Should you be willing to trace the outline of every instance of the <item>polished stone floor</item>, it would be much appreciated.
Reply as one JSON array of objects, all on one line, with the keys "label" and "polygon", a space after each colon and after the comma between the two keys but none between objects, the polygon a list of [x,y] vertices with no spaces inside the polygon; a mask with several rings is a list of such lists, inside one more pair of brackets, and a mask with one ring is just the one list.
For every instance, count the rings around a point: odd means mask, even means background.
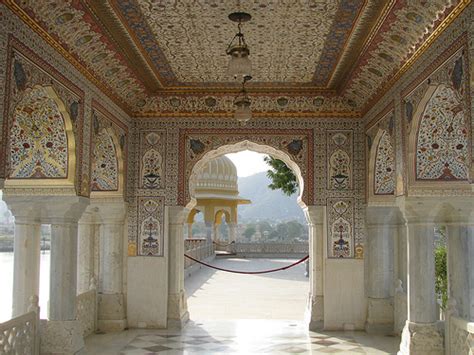
[{"label": "polished stone floor", "polygon": [[[244,275],[224,272],[204,267],[198,270],[185,280],[185,287],[187,298],[187,304],[191,319],[210,320],[259,319],[303,320],[309,291],[309,280],[305,275],[305,264],[303,263],[289,269],[267,274]],[[209,262],[213,265],[233,270],[254,271],[278,268],[294,263],[297,259],[255,258],[228,258],[222,259],[218,258]]]},{"label": "polished stone floor", "polygon": [[308,332],[303,322],[278,320],[253,320],[200,321],[190,321],[183,330],[130,330],[120,333],[89,336],[86,340],[86,354],[121,354],[126,355],[167,354],[315,354],[394,354],[398,351],[399,338],[380,335],[368,335],[363,332]]},{"label": "polished stone floor", "polygon": [[[273,274],[257,275],[244,275],[232,274],[205,268],[197,270],[185,282],[188,306],[191,320],[182,330],[156,330],[134,329],[114,334],[93,335],[86,339],[86,354],[97,355],[121,354],[125,355],[166,354],[336,354],[396,354],[400,339],[397,337],[368,335],[363,332],[309,332],[303,320],[308,290],[308,279],[304,276],[305,268],[302,264],[294,268]],[[239,270],[260,270],[284,266],[295,261],[288,259],[253,259],[232,258],[211,261],[213,265]]]}]

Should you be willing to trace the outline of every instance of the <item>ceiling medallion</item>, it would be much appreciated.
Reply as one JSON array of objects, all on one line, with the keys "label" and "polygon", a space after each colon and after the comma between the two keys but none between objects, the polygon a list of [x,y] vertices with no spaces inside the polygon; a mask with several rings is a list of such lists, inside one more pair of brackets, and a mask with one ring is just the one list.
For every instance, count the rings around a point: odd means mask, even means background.
[{"label": "ceiling medallion", "polygon": [[243,35],[241,26],[243,22],[248,22],[251,18],[250,14],[243,12],[235,12],[228,15],[231,21],[238,23],[238,33],[233,37],[226,50],[226,54],[230,56],[227,74],[234,79],[239,80],[242,78],[242,89],[234,100],[234,104],[236,108],[234,114],[234,118],[243,125],[251,119],[252,115],[250,104],[251,106],[251,101],[246,91],[245,86],[247,81],[251,80],[251,76],[252,66],[249,57],[250,52]]}]

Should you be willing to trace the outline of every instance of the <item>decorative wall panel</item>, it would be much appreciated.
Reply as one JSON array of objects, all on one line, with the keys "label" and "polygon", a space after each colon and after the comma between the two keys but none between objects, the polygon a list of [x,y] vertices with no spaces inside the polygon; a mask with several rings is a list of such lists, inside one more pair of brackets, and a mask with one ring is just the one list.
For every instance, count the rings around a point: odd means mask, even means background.
[{"label": "decorative wall panel", "polygon": [[258,131],[246,129],[220,130],[209,130],[189,129],[191,130],[180,130],[180,180],[178,200],[180,204],[186,205],[190,199],[188,182],[194,165],[205,153],[223,146],[235,144],[246,140],[258,144],[268,146],[287,153],[293,161],[297,164],[301,171],[305,186],[302,198],[305,203],[309,205],[313,205],[313,188],[311,182],[313,179],[313,130],[260,130]]},{"label": "decorative wall panel", "polygon": [[416,179],[421,180],[466,180],[468,176],[469,155],[468,150],[468,128],[466,124],[466,108],[463,102],[463,95],[454,88],[442,84],[437,87],[422,113],[416,143]]},{"label": "decorative wall panel", "polygon": [[[95,98],[126,127],[128,116],[110,100],[95,86],[89,81],[54,48],[50,46],[44,41],[19,18],[12,13],[5,5],[0,4],[0,60],[3,64],[0,74],[0,94],[3,98],[0,103],[1,136],[0,141],[1,150],[0,167],[0,177],[4,177],[9,170],[9,159],[5,158],[8,150],[7,144],[12,122],[14,109],[21,100],[25,90],[31,89],[38,85],[52,88],[64,106],[72,122],[76,147],[76,168],[75,177],[77,193],[82,196],[89,196],[90,184],[91,132],[91,101]],[[54,191],[43,188],[40,193],[70,193],[70,190],[55,189]],[[33,193],[33,191],[24,191],[21,193]]]},{"label": "decorative wall panel", "polygon": [[395,191],[395,155],[391,136],[388,131],[384,130],[378,142],[376,149],[374,175],[374,195],[393,195]]},{"label": "decorative wall panel", "polygon": [[327,165],[328,169],[328,176],[327,181],[328,185],[328,189],[339,190],[348,190],[352,189],[353,183],[353,131],[333,131],[329,130],[327,133],[327,155],[328,161]]},{"label": "decorative wall panel", "polygon": [[160,189],[165,186],[164,171],[164,160],[166,139],[165,138],[165,131],[151,131],[147,132],[141,132],[140,139],[140,146],[141,150],[140,159],[140,187],[146,189]]},{"label": "decorative wall panel", "polygon": [[10,136],[10,178],[34,179],[53,178],[68,178],[68,141],[64,118],[57,103],[44,87],[36,86],[35,88],[25,91],[21,101],[15,107]]},{"label": "decorative wall panel", "polygon": [[126,171],[128,156],[127,152],[128,128],[112,114],[95,100],[92,100],[92,143],[91,172],[91,190],[97,192],[113,191],[122,193],[126,178]]},{"label": "decorative wall panel", "polygon": [[[106,128],[102,128],[94,138],[94,142],[91,179],[91,191],[117,191],[119,187],[119,170],[117,153],[113,138],[110,132]],[[95,116],[94,122],[99,119]]]},{"label": "decorative wall panel", "polygon": [[[138,197],[138,216],[137,220],[138,224],[138,234],[137,238],[138,248],[138,255],[147,256],[163,256],[164,244],[164,198],[158,197]],[[133,253],[133,243],[129,243],[129,255]]]},{"label": "decorative wall panel", "polygon": [[[404,91],[403,104],[404,123],[403,127],[410,139],[406,139],[407,151],[413,153],[415,161],[408,162],[412,167],[415,180],[443,182],[467,180],[471,163],[470,138],[470,124],[469,95],[467,73],[467,52],[463,46],[463,42],[455,42],[456,46],[449,48],[445,55],[446,59],[435,67],[431,73],[419,77]],[[428,80],[422,80],[427,76]]]},{"label": "decorative wall panel", "polygon": [[[76,146],[76,171],[63,174],[47,173],[44,177],[49,178],[62,175],[72,181],[72,176],[75,176],[76,188],[80,195],[88,196],[89,189],[83,191],[78,182],[84,180],[89,181],[87,159],[84,161],[83,147],[84,114],[84,107],[81,103],[84,97],[84,92],[66,78],[14,37],[9,36],[4,49],[7,56],[6,87],[4,106],[4,117],[10,118],[3,121],[3,152],[6,152],[7,137],[12,133],[16,108],[29,92],[40,86],[48,90],[52,89],[53,94],[48,95],[51,97],[56,96],[56,105],[61,105],[55,111],[64,110],[68,114],[72,124],[72,130]],[[50,154],[41,154],[36,150],[36,161],[41,160],[43,167],[46,162],[60,161],[62,153],[56,152],[52,153],[52,149],[45,145],[59,144],[61,140],[59,136],[54,141],[44,142],[44,153]],[[55,134],[47,130],[45,124],[39,125],[51,135]],[[8,164],[15,164],[14,160],[7,159]],[[12,167],[7,166],[7,172],[12,173]],[[45,171],[37,173],[36,179]],[[87,148],[90,142],[86,142]],[[34,144],[38,147],[42,144]],[[5,161],[0,158],[1,163]],[[57,155],[55,158],[50,155]]]},{"label": "decorative wall panel", "polygon": [[[165,205],[185,205],[190,201],[189,190],[189,177],[195,165],[207,153],[226,146],[234,145],[246,140],[251,143],[275,149],[287,155],[300,168],[304,181],[303,199],[306,204],[325,206],[328,198],[341,199],[352,198],[354,218],[350,220],[354,241],[352,246],[359,251],[359,257],[363,256],[363,247],[365,236],[364,208],[365,200],[365,165],[363,124],[348,118],[335,120],[320,118],[292,120],[288,119],[260,118],[252,120],[244,127],[232,120],[225,119],[167,118],[151,119],[143,118],[136,121],[132,134],[131,158],[129,168],[128,190],[129,198],[129,255],[136,255],[140,222],[135,221],[139,209],[137,197],[153,196],[163,198]],[[351,134],[354,146],[352,180],[352,190],[342,190],[328,189],[326,168],[327,162],[327,130]],[[151,132],[163,132],[163,175],[164,186],[160,188],[146,188],[142,186],[141,160],[149,143],[145,141],[145,135]]]},{"label": "decorative wall panel", "polygon": [[328,230],[328,257],[333,258],[350,258],[354,256],[354,199],[350,198],[338,199],[331,199],[333,198],[327,200],[327,222]]}]

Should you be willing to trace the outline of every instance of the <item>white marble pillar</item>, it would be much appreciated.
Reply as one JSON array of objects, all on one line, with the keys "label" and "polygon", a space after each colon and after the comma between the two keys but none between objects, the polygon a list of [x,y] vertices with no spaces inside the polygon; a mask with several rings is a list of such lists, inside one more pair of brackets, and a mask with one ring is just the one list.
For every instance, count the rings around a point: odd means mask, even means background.
[{"label": "white marble pillar", "polygon": [[41,331],[41,339],[42,353],[73,354],[80,352],[84,346],[82,331],[82,326],[76,318],[77,259],[77,250],[78,242],[77,235],[79,219],[89,202],[88,199],[75,196],[63,196],[51,197],[43,197],[42,213],[44,222],[51,225],[51,255],[50,278],[50,292],[49,321],[42,323]]},{"label": "white marble pillar", "polygon": [[219,224],[215,223],[213,226],[213,240],[218,243],[220,242],[220,237]]},{"label": "white marble pillar", "polygon": [[39,214],[40,208],[30,196],[10,196],[8,190],[4,190],[3,199],[7,204],[15,219],[14,252],[14,269],[13,284],[12,307],[12,318],[28,312],[31,297],[39,294],[40,260],[40,231],[41,227]]},{"label": "white marble pillar", "polygon": [[95,231],[98,227],[94,214],[97,212],[89,208],[83,213],[78,223],[78,252],[77,285],[77,295],[81,294],[90,290],[91,279],[95,278],[94,272],[95,268],[95,260],[94,256],[95,244]]},{"label": "white marble pillar", "polygon": [[307,206],[304,212],[308,222],[309,240],[309,275],[310,289],[307,306],[306,317],[308,324],[310,330],[319,330],[323,328],[324,314],[324,299],[323,292],[324,286],[323,255],[324,219],[325,214],[323,206]]},{"label": "white marble pillar", "polygon": [[105,332],[120,331],[126,328],[125,304],[123,290],[123,260],[124,226],[126,210],[126,206],[122,198],[94,198],[91,205],[98,209],[98,213],[100,221],[99,263],[100,261],[98,287],[98,329]]},{"label": "white marble pillar", "polygon": [[449,288],[448,295],[450,300],[454,299],[459,317],[469,322],[474,322],[474,210],[474,200],[467,198],[461,203],[454,204],[458,211],[457,216],[447,223],[448,257],[448,280]]},{"label": "white marble pillar", "polygon": [[235,223],[228,223],[229,242],[229,243],[236,242],[237,234],[237,224]]},{"label": "white marble pillar", "polygon": [[39,294],[40,249],[40,233],[41,225],[33,220],[27,218],[15,216],[14,258],[14,270],[12,308],[12,318],[28,312],[29,305],[31,296]]},{"label": "white marble pillar", "polygon": [[393,250],[398,231],[398,207],[386,206],[368,206],[366,211],[367,241],[366,239],[367,277],[368,313],[365,330],[370,333],[375,332],[380,332],[391,333],[393,330],[394,311],[391,290],[393,285],[394,259]]},{"label": "white marble pillar", "polygon": [[187,237],[188,239],[192,239],[193,237],[192,226],[193,228],[193,223],[188,223],[187,226],[187,235],[188,233]]},{"label": "white marble pillar", "polygon": [[189,319],[189,314],[187,309],[187,305],[184,287],[184,255],[183,226],[185,219],[189,212],[186,208],[179,206],[167,206],[169,245],[168,304],[168,327],[182,327]]},{"label": "white marble pillar", "polygon": [[408,319],[403,330],[399,354],[407,355],[428,354],[439,355],[444,354],[444,343],[443,336],[437,324],[438,319],[435,286],[434,241],[434,217],[436,213],[436,201],[431,199],[411,198],[400,198],[399,202],[401,211],[406,221],[408,249],[408,274],[407,278],[408,284]]},{"label": "white marble pillar", "polygon": [[206,237],[207,241],[212,243],[213,233],[213,223],[211,222],[207,222],[206,220],[205,225],[206,233]]}]

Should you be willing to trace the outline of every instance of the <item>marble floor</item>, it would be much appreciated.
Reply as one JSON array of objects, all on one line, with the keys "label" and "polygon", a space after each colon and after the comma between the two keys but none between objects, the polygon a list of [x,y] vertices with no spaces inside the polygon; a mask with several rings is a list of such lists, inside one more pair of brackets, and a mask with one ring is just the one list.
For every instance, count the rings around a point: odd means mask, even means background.
[{"label": "marble floor", "polygon": [[[230,273],[204,267],[196,271],[184,281],[187,298],[187,304],[191,319],[207,320],[260,319],[282,319],[303,320],[309,291],[309,280],[305,275],[305,267],[304,263],[289,269],[268,274],[262,274],[246,275]],[[294,263],[298,259],[256,258],[234,258],[215,259],[209,262],[213,265],[233,270],[251,271],[277,268]]]},{"label": "marble floor", "polygon": [[[126,355],[167,354],[344,354],[397,354],[400,339],[397,337],[368,335],[363,332],[309,332],[303,319],[309,285],[305,273],[304,264],[278,273],[263,275],[240,275],[227,273],[206,268],[198,269],[185,281],[187,300],[191,320],[182,330],[167,330],[133,329],[113,334],[92,335],[86,339],[86,354],[97,355],[121,354]],[[290,259],[254,259],[232,258],[212,260],[212,264],[222,267],[239,270],[260,270],[283,266],[295,261]]]},{"label": "marble floor", "polygon": [[309,332],[303,322],[298,321],[246,319],[248,320],[191,321],[181,330],[154,330],[136,329],[113,334],[93,335],[86,339],[86,354],[119,354],[128,355],[169,354],[317,354],[397,354],[399,338],[380,335],[368,335],[363,332],[352,331],[348,332]]}]

